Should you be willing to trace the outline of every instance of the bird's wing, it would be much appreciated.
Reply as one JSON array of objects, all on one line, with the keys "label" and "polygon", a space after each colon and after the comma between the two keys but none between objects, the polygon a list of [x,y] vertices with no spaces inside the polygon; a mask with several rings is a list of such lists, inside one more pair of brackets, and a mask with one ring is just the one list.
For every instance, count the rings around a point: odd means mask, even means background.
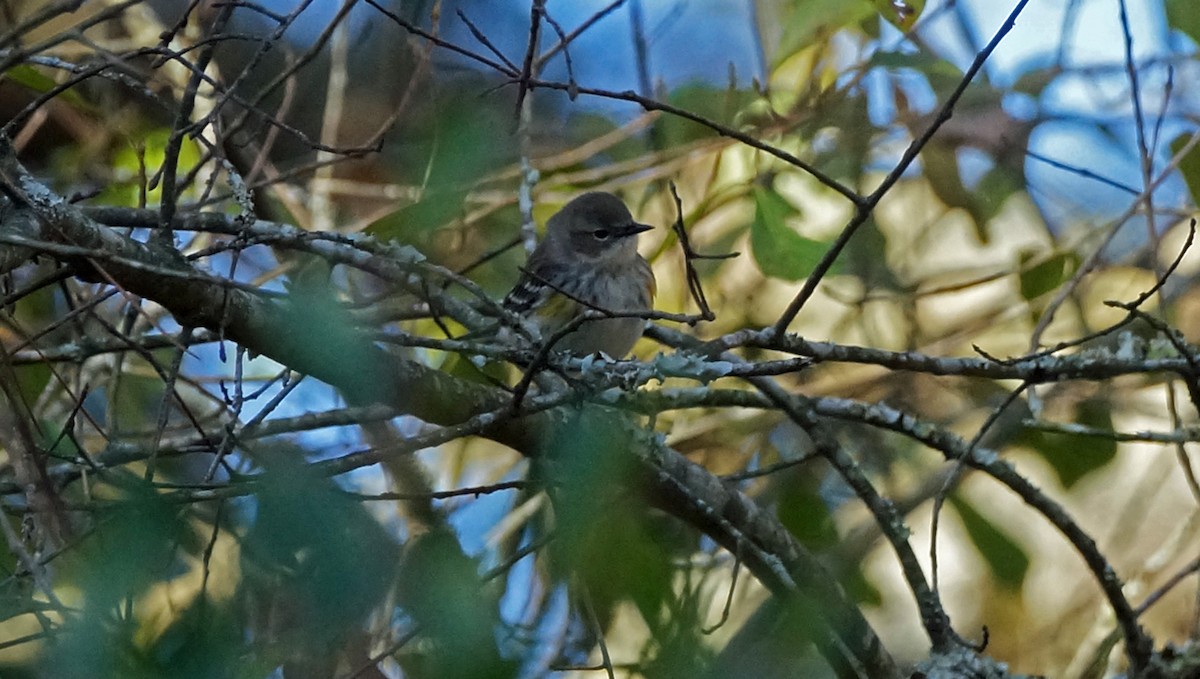
[{"label": "bird's wing", "polygon": [[556,289],[550,282],[562,279],[560,272],[551,265],[541,264],[531,259],[530,266],[524,270],[519,281],[509,292],[503,300],[503,305],[507,310],[519,314],[524,314],[530,310],[541,306],[556,293]]}]

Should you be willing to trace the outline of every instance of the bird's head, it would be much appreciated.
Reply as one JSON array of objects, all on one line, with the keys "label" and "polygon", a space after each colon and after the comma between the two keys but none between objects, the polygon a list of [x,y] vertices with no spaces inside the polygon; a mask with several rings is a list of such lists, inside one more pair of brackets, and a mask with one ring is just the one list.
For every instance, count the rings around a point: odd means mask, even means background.
[{"label": "bird's head", "polygon": [[648,225],[637,223],[623,202],[612,194],[601,192],[590,192],[573,199],[548,221],[546,238],[560,240],[559,244],[581,257],[595,261],[632,257],[636,253],[637,235],[653,228]]}]

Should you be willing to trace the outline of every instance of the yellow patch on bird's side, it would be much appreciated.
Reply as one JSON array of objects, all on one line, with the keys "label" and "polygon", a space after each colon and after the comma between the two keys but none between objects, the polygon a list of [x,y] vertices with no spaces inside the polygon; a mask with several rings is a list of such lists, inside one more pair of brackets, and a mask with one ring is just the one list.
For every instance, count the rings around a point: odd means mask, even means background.
[{"label": "yellow patch on bird's side", "polygon": [[542,305],[536,309],[536,314],[543,328],[556,328],[570,321],[581,312],[581,304],[561,293],[555,293]]}]

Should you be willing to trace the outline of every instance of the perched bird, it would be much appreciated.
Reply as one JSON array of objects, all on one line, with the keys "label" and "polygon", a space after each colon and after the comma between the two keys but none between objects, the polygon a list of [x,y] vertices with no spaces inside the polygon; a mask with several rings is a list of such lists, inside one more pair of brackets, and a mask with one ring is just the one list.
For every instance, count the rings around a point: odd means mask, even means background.
[{"label": "perched bird", "polygon": [[[656,281],[649,264],[637,251],[637,235],[654,227],[635,222],[625,204],[613,194],[592,191],[575,198],[548,220],[546,234],[530,256],[519,281],[502,301],[506,309],[534,322],[544,341],[574,318],[592,309],[619,314],[650,311],[656,289]],[[601,352],[611,358],[621,358],[628,354],[645,327],[645,319],[628,316],[588,320],[564,337],[553,348],[583,356]]]}]

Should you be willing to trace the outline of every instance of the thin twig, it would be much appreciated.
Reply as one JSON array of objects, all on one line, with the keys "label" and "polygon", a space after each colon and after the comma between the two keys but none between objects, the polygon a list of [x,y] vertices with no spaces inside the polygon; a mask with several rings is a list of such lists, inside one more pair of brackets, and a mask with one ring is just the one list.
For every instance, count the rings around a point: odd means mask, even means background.
[{"label": "thin twig", "polygon": [[459,7],[455,13],[466,26],[476,40],[490,51],[496,57],[501,60],[508,69],[512,71],[518,71],[517,66],[510,61],[471,20],[467,16],[465,12]]},{"label": "thin twig", "polygon": [[950,119],[958,102],[985,63],[1003,39],[1012,29],[1029,0],[1019,0],[987,45],[978,53],[955,89],[940,108],[937,115],[922,134],[914,139],[876,190],[866,197],[855,201],[855,213],[850,222],[842,230],[810,274],[800,292],[795,296],[774,326],[775,336],[782,336],[805,304],[810,298],[858,229],[867,222],[871,214],[882,198],[899,180],[920,152],[932,139],[941,126]]},{"label": "thin twig", "polygon": [[609,679],[616,679],[612,662],[604,636],[604,632],[594,608],[591,592],[580,580],[577,585],[582,589],[581,596],[583,607],[589,623],[596,635],[596,641],[601,653],[601,663]]},{"label": "thin twig", "polygon": [[728,620],[730,615],[734,594],[736,588],[741,567],[741,559],[735,554],[734,564],[732,570],[730,582],[721,615],[719,620],[711,626],[707,627],[701,627],[701,633],[704,635],[710,635],[720,629]]},{"label": "thin twig", "polygon": [[545,0],[532,0],[530,12],[530,23],[528,43],[522,68],[516,78],[518,88],[513,119],[520,121],[527,93],[531,90],[530,83],[535,78],[534,61],[540,40],[541,22],[544,12],[544,6]]},{"label": "thin twig", "polygon": [[1016,402],[1022,393],[1030,386],[1029,382],[1024,382],[1009,393],[1001,404],[991,412],[968,445],[966,452],[955,461],[952,471],[947,477],[941,488],[935,495],[931,518],[929,551],[931,568],[931,579],[934,590],[939,591],[938,537],[941,511],[951,492],[961,481],[967,468],[966,461],[978,446],[983,438],[1000,419],[1009,406]]},{"label": "thin twig", "polygon": [[735,252],[716,255],[704,255],[696,252],[692,247],[684,226],[682,202],[674,182],[670,182],[669,186],[674,200],[677,212],[677,217],[672,227],[678,238],[684,254],[685,273],[689,290],[700,311],[700,319],[707,321],[713,321],[717,317],[708,304],[702,285],[700,277],[694,265],[694,260],[703,259],[722,260],[737,257],[740,253]]}]

